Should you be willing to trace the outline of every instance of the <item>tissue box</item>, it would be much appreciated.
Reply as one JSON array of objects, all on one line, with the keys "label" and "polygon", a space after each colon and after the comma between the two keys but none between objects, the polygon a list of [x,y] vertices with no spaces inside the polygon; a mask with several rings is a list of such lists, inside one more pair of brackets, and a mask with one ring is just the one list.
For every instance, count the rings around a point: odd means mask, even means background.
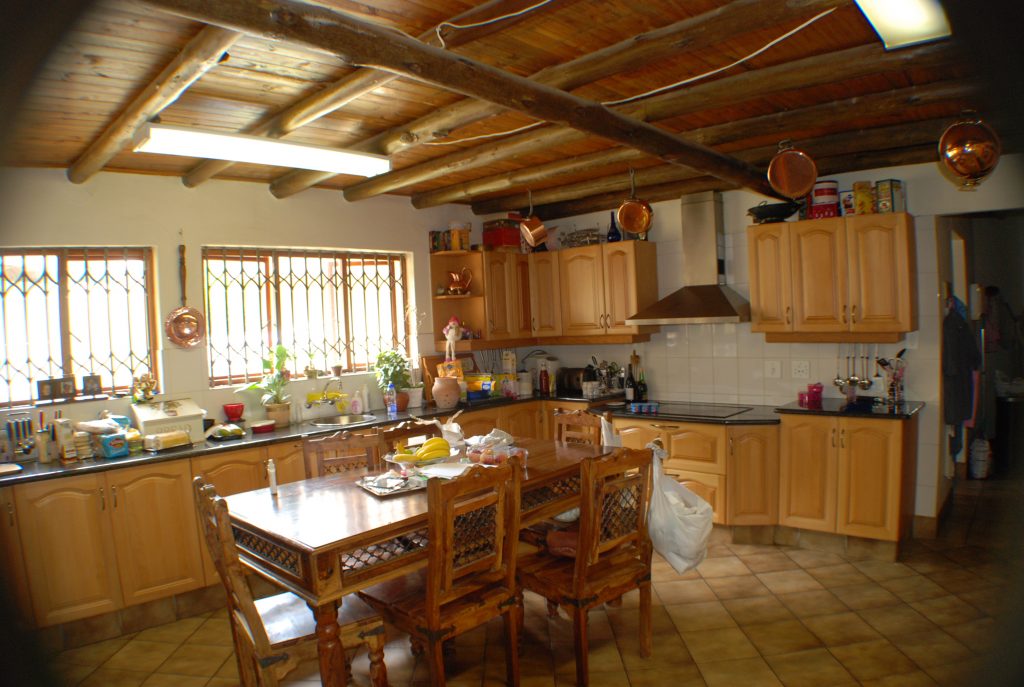
[{"label": "tissue box", "polygon": [[127,436],[124,432],[115,433],[97,436],[95,441],[98,446],[100,455],[105,458],[112,458],[125,456],[129,455],[129,450]]},{"label": "tissue box", "polygon": [[187,432],[193,444],[205,440],[203,421],[207,411],[200,408],[190,399],[159,401],[151,403],[140,403],[132,406],[132,412],[135,425],[143,436],[179,431]]}]

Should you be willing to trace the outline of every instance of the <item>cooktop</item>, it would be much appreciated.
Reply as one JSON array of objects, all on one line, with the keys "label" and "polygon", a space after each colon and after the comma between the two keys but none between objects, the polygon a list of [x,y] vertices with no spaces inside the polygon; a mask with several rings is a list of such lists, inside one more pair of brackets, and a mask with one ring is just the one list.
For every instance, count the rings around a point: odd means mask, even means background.
[{"label": "cooktop", "polygon": [[681,402],[659,402],[657,416],[724,419],[750,411],[750,407],[716,404]]}]

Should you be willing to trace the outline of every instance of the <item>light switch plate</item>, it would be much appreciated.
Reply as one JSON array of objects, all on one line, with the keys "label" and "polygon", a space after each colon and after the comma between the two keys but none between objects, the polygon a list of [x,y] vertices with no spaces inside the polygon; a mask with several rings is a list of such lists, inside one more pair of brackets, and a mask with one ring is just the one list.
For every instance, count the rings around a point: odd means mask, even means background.
[{"label": "light switch plate", "polygon": [[794,379],[809,379],[809,361],[803,360],[793,360],[791,363],[791,377]]},{"label": "light switch plate", "polygon": [[764,360],[764,375],[766,379],[777,379],[781,378],[781,361],[777,360]]}]

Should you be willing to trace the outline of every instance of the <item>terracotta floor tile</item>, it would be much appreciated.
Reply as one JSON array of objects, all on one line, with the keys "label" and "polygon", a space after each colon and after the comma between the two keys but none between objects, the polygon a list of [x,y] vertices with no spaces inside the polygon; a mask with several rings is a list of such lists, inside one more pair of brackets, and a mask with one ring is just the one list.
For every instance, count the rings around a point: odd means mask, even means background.
[{"label": "terracotta floor tile", "polygon": [[696,663],[688,663],[665,670],[628,670],[629,687],[665,687],[669,685],[673,687],[705,687],[706,684]]},{"label": "terracotta floor tile", "polygon": [[934,687],[937,683],[926,673],[922,671],[917,671],[909,673],[892,675],[872,680],[867,680],[862,682],[863,687]]},{"label": "terracotta floor tile", "polygon": [[859,616],[853,612],[848,611],[837,614],[821,615],[807,617],[802,619],[805,625],[828,646],[832,647],[880,639],[881,635],[871,627]]},{"label": "terracotta floor tile", "polygon": [[804,570],[787,570],[760,574],[756,576],[775,594],[781,594],[821,590],[824,587]]},{"label": "terracotta floor tile", "polygon": [[743,630],[758,649],[762,656],[790,653],[798,651],[820,647],[822,642],[813,634],[798,620],[784,620],[775,622],[742,626]]},{"label": "terracotta floor tile", "polygon": [[947,632],[976,652],[984,652],[991,649],[995,637],[996,625],[992,618],[978,618],[974,620],[943,627]]},{"label": "terracotta floor tile", "polygon": [[960,599],[970,604],[984,613],[991,616],[1000,616],[1006,609],[1006,605],[1005,592],[997,588],[986,588],[984,589],[971,589],[958,591],[956,594]]},{"label": "terracotta floor tile", "polygon": [[986,672],[988,667],[983,657],[974,657],[962,661],[943,665],[927,667],[924,671],[942,687],[961,687],[986,684],[981,678]]},{"label": "terracotta floor tile", "polygon": [[852,609],[857,610],[880,606],[900,604],[900,599],[883,587],[875,583],[866,583],[866,584],[838,587],[831,590],[842,602]]},{"label": "terracotta floor tile", "polygon": [[97,669],[95,666],[66,663],[54,666],[50,678],[57,681],[57,684],[70,686],[79,684],[88,676]]},{"label": "terracotta floor tile", "polygon": [[904,601],[908,603],[947,595],[949,592],[925,576],[916,573],[911,576],[881,581],[880,584]]},{"label": "terracotta floor tile", "polygon": [[136,639],[129,642],[103,664],[102,667],[111,670],[121,670],[138,671],[148,673],[153,672],[161,664],[178,648],[175,644],[160,642],[152,642]]},{"label": "terracotta floor tile", "polygon": [[972,652],[964,645],[945,632],[936,628],[930,631],[891,637],[890,641],[920,666],[927,667],[957,662],[961,661],[971,656]]},{"label": "terracotta floor tile", "polygon": [[694,660],[699,664],[715,661],[752,657],[758,655],[757,650],[741,630],[734,628],[718,629],[682,633],[683,638]]},{"label": "terracotta floor tile", "polygon": [[[591,671],[589,675],[589,681],[590,687],[621,687],[628,684],[628,676],[624,670],[618,671]],[[571,687],[576,685],[575,674],[558,675],[556,683],[557,687]]]},{"label": "terracotta floor tile", "polygon": [[914,663],[897,649],[888,641],[884,639],[829,648],[831,652],[857,680],[875,679],[889,675],[912,672],[916,670]]},{"label": "terracotta floor tile", "polygon": [[93,672],[80,683],[80,687],[139,687],[149,677],[150,673],[115,669],[100,667]]},{"label": "terracotta floor tile", "polygon": [[705,581],[719,599],[743,598],[770,594],[770,592],[755,575],[742,575],[731,577],[711,578]]},{"label": "terracotta floor tile", "polygon": [[217,646],[225,646],[232,647],[234,646],[230,622],[226,619],[212,618],[207,620],[185,640],[185,644],[199,644]]},{"label": "terracotta floor tile", "polygon": [[722,603],[734,620],[741,625],[764,623],[793,619],[795,615],[773,596],[753,597],[727,600]]},{"label": "terracotta floor tile", "polygon": [[914,608],[935,623],[941,626],[948,626],[977,618],[982,615],[981,611],[964,601],[953,595],[949,595],[910,603]]},{"label": "terracotta floor tile", "polygon": [[810,568],[806,571],[825,587],[830,588],[854,584],[862,584],[872,581],[848,562],[840,564]]},{"label": "terracotta floor tile", "polygon": [[55,661],[59,664],[70,664],[96,667],[104,663],[127,644],[129,640],[122,638],[115,638],[64,651],[56,656]]},{"label": "terracotta floor tile", "polygon": [[773,553],[778,551],[779,547],[769,544],[743,544],[729,543],[728,546],[734,553],[742,558],[748,556],[766,553]]},{"label": "terracotta floor tile", "polygon": [[708,544],[706,558],[727,557],[731,557],[735,555],[727,543],[717,544],[710,542]]},{"label": "terracotta floor tile", "polygon": [[209,680],[206,687],[239,687],[239,681],[236,679],[222,678],[214,677]]},{"label": "terracotta floor tile", "polygon": [[754,573],[772,572],[781,570],[798,569],[799,565],[783,552],[776,551],[740,556],[743,563]]},{"label": "terracotta floor tile", "polygon": [[744,565],[739,557],[732,555],[706,559],[696,568],[701,576],[705,578],[744,575],[748,575],[752,572]]},{"label": "terracotta floor tile", "polygon": [[158,668],[158,672],[194,676],[209,676],[214,675],[232,653],[230,647],[189,644],[185,644],[175,650]]},{"label": "terracotta floor tile", "polygon": [[848,607],[833,594],[825,589],[820,591],[799,592],[788,594],[780,594],[776,597],[796,615],[802,618],[816,615],[829,614],[847,611]]},{"label": "terracotta floor tile", "polygon": [[774,687],[782,685],[767,663],[760,657],[720,661],[698,665],[708,687],[736,687],[740,685],[744,687]]},{"label": "terracotta floor tile", "polygon": [[931,631],[938,629],[931,621],[914,609],[904,604],[871,608],[859,610],[859,615],[876,630],[888,637]]},{"label": "terracotta floor tile", "polygon": [[194,677],[181,675],[153,673],[142,683],[142,687],[205,687],[210,678],[206,676],[198,677]]},{"label": "terracotta floor tile", "polygon": [[837,687],[857,684],[848,671],[825,649],[819,648],[767,657],[765,658],[785,687]]},{"label": "terracotta floor tile", "polygon": [[146,629],[136,634],[136,639],[167,642],[179,644],[183,642],[199,628],[206,620],[202,617],[189,617],[170,623]]},{"label": "terracotta floor tile", "polygon": [[795,549],[787,552],[787,555],[799,565],[804,568],[809,568],[836,565],[848,562],[843,557],[837,554],[829,552],[809,549]]},{"label": "terracotta floor tile", "polygon": [[655,582],[652,586],[664,605],[670,605],[694,602],[716,600],[715,594],[703,579],[666,582]]},{"label": "terracotta floor tile", "polygon": [[879,582],[885,580],[893,579],[915,575],[915,571],[902,563],[870,560],[865,560],[861,561],[853,561],[852,564],[861,572],[870,578]]},{"label": "terracotta floor tile", "polygon": [[[614,641],[600,642],[591,641],[589,648],[589,668],[591,672],[624,672],[624,665],[618,647]],[[556,674],[560,676],[565,675],[575,674],[575,656],[573,644],[552,644],[553,656]]]},{"label": "terracotta floor tile", "polygon": [[904,558],[900,561],[912,568],[917,572],[923,574],[928,574],[933,572],[957,569],[958,565],[940,553],[932,552],[914,554]]},{"label": "terracotta floor tile", "polygon": [[984,579],[977,574],[966,569],[956,569],[937,571],[927,575],[934,582],[950,592],[955,593],[961,590],[970,588],[975,589],[983,586]]},{"label": "terracotta floor tile", "polygon": [[715,601],[680,604],[665,607],[675,626],[680,633],[690,631],[726,628],[733,628],[738,625],[721,601]]}]

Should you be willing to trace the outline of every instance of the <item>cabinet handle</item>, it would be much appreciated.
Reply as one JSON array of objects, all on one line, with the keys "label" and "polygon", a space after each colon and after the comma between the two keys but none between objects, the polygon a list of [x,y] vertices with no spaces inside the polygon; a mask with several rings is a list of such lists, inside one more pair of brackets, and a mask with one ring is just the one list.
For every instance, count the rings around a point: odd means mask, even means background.
[{"label": "cabinet handle", "polygon": [[791,306],[786,306],[785,311],[785,324],[788,324],[787,325],[791,324]]},{"label": "cabinet handle", "polygon": [[534,317],[532,318],[531,319],[531,326],[533,330],[536,330],[537,329],[536,318]]},{"label": "cabinet handle", "polygon": [[659,429],[677,429],[680,427],[673,425],[652,424],[651,427]]},{"label": "cabinet handle", "polygon": [[734,447],[734,439],[733,437],[729,437],[729,451],[730,455],[735,456]]},{"label": "cabinet handle", "polygon": [[113,508],[117,509],[117,491],[116,486],[112,486],[111,489],[112,500]]},{"label": "cabinet handle", "polygon": [[14,508],[13,503],[9,502],[7,505],[7,509],[9,518],[9,524],[12,528],[15,524],[14,515]]},{"label": "cabinet handle", "polygon": [[841,448],[845,448],[845,429],[842,429],[840,433],[840,446]]},{"label": "cabinet handle", "polygon": [[845,303],[842,307],[842,324],[846,324],[848,320],[847,317],[847,306]]},{"label": "cabinet handle", "polygon": [[834,449],[836,446],[836,438],[835,436],[836,432],[835,428],[831,428],[831,444]]},{"label": "cabinet handle", "polygon": [[856,323],[856,304],[851,305],[851,324]]},{"label": "cabinet handle", "polygon": [[104,490],[103,487],[99,487],[99,492],[101,500],[101,511],[105,510],[106,505],[105,496]]}]

